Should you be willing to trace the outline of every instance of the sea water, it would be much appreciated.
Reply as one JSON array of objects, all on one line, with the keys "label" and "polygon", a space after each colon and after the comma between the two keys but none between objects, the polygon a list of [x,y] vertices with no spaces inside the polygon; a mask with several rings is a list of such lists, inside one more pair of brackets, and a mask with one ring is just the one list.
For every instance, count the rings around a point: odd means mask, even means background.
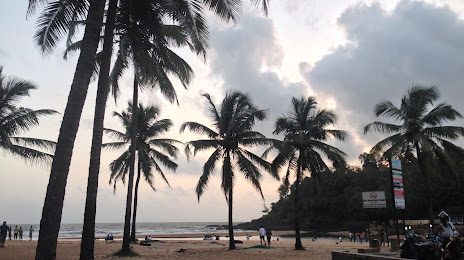
[{"label": "sea water", "polygon": [[[219,229],[215,226],[227,225],[227,222],[155,222],[151,223],[136,223],[136,235],[149,235],[170,234],[185,234],[200,233],[209,234],[220,231],[227,232],[225,229]],[[124,230],[124,223],[95,223],[95,237],[104,237],[108,234],[112,234],[115,236],[122,235]],[[58,238],[80,238],[82,235],[82,230],[83,224],[63,223],[60,227]],[[29,239],[29,231],[31,224],[11,224],[13,230],[16,225],[24,230],[23,235],[23,239]],[[33,224],[33,239],[37,239],[40,225],[36,224]],[[235,230],[239,232],[244,230]]]}]

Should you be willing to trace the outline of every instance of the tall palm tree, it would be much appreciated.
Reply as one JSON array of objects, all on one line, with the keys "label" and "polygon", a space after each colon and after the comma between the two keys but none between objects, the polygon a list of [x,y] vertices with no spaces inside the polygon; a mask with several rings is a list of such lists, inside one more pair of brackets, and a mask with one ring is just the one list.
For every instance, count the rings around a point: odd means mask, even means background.
[{"label": "tall palm tree", "polygon": [[[134,72],[133,101],[133,113],[137,115],[139,85],[153,87],[159,87],[164,96],[171,102],[177,101],[176,93],[173,85],[168,76],[168,72],[176,76],[186,88],[194,72],[187,63],[170,49],[170,43],[174,43],[178,46],[189,44],[188,39],[183,32],[181,26],[173,25],[167,26],[162,22],[166,17],[165,10],[155,5],[148,16],[151,22],[147,24],[145,20],[148,15],[144,15],[148,7],[133,6],[130,1],[122,4],[124,8],[121,8],[120,20],[117,27],[121,32],[118,56],[111,75],[113,84],[114,93],[117,97],[118,81],[125,69],[130,68],[130,61],[132,61]],[[122,247],[122,252],[125,253],[129,251],[130,235],[130,227],[132,200],[133,180],[135,169],[135,152],[137,148],[136,134],[137,132],[137,116],[132,121],[132,138],[130,148],[133,150],[129,153],[131,162],[129,165],[128,190],[126,200],[126,207],[124,233]],[[192,49],[198,53],[204,52],[202,41],[195,38]]]},{"label": "tall palm tree", "polygon": [[[137,143],[136,150],[137,166],[138,173],[134,193],[134,209],[132,219],[132,224],[131,235],[135,241],[135,230],[137,207],[139,182],[142,174],[150,186],[155,190],[153,169],[159,174],[165,182],[169,185],[160,164],[169,169],[175,171],[178,165],[173,162],[171,158],[177,158],[178,148],[172,144],[181,143],[173,139],[160,138],[161,135],[169,131],[172,126],[171,120],[167,119],[158,120],[159,108],[155,106],[144,107],[140,105],[137,114]],[[124,124],[125,132],[109,129],[104,129],[108,135],[117,141],[103,144],[103,147],[109,149],[118,149],[126,147],[130,144],[131,138],[131,124],[133,117],[133,110],[132,105],[130,102],[128,109],[122,113],[113,112],[113,115],[119,119]],[[127,173],[129,172],[131,162],[130,157],[131,150],[130,148],[125,151],[115,160],[110,165],[111,174],[110,181],[114,181],[114,187],[116,190],[116,182],[119,180],[125,181]]]},{"label": "tall palm tree", "polygon": [[402,98],[400,107],[396,107],[391,101],[382,101],[375,106],[374,111],[376,116],[387,116],[400,124],[387,123],[376,121],[365,126],[364,131],[365,134],[372,130],[391,135],[378,143],[371,149],[371,153],[376,154],[383,154],[385,158],[400,157],[407,155],[411,155],[417,158],[420,172],[424,180],[426,185],[424,193],[427,197],[428,203],[428,216],[432,224],[434,219],[433,208],[433,204],[431,198],[431,188],[430,177],[432,172],[428,171],[426,164],[426,158],[440,158],[446,163],[456,172],[456,168],[454,163],[447,154],[447,150],[463,151],[461,148],[448,141],[456,139],[464,134],[464,128],[456,126],[444,126],[443,123],[464,117],[450,105],[444,103],[434,104],[440,97],[438,89],[434,86],[413,85]]},{"label": "tall palm tree", "polygon": [[[64,113],[54,156],[41,219],[39,237],[36,253],[36,259],[56,259],[56,253],[57,237],[59,231],[66,185],[72,153],[81,115],[93,69],[93,66],[102,28],[105,5],[106,0],[96,0],[88,2],[75,0],[76,5],[69,5],[71,11],[62,13],[64,18],[62,21],[71,22],[76,15],[86,18],[86,25],[81,49],[66,107]],[[39,31],[46,27],[49,20],[57,14],[57,10],[63,7],[69,7],[62,1],[29,0],[28,14],[33,13],[38,6],[44,5],[44,9],[38,21],[38,29]],[[53,28],[45,39],[52,47],[68,27],[66,23],[55,23]],[[40,48],[45,52],[51,51],[49,48]],[[39,41],[41,37],[36,37]]]},{"label": "tall palm tree", "polygon": [[292,98],[292,106],[290,111],[287,115],[280,117],[276,120],[274,134],[284,134],[284,141],[274,141],[274,146],[268,149],[264,155],[270,151],[276,149],[278,153],[271,165],[277,170],[286,167],[286,175],[283,181],[282,187],[288,191],[290,184],[289,180],[290,174],[295,174],[295,180],[293,184],[294,189],[292,193],[294,201],[294,222],[296,238],[295,249],[300,250],[304,248],[301,243],[299,214],[300,216],[299,187],[301,182],[304,178],[304,171],[308,171],[312,177],[317,177],[318,173],[329,169],[321,155],[325,155],[328,160],[332,162],[334,166],[345,164],[345,153],[338,149],[324,142],[332,138],[344,141],[348,134],[340,130],[328,129],[328,126],[335,124],[337,118],[333,111],[324,109],[317,110],[317,100],[313,97],[303,98]]},{"label": "tall palm tree", "polygon": [[[77,131],[91,76],[93,72],[96,52],[98,47],[99,35],[103,22],[104,9],[106,0],[98,0],[94,1],[82,0],[56,1],[40,0],[29,0],[28,15],[34,13],[38,6],[44,5],[44,10],[39,18],[39,27],[35,37],[43,52],[50,52],[58,41],[76,20],[76,16],[81,18],[86,17],[86,27],[82,44],[82,49],[80,54],[63,119],[58,140],[57,151],[58,159],[53,162],[41,222],[41,227],[36,257],[38,259],[54,259],[56,255],[56,242],[58,234],[67,179],[72,152]],[[93,258],[93,235],[96,204],[96,193],[98,185],[99,158],[102,130],[104,112],[100,105],[96,113],[94,125],[98,128],[93,133],[91,161],[89,169],[88,192],[92,193],[86,201],[86,207],[85,220],[89,225],[84,224],[83,241],[80,248],[87,248],[85,255],[80,256],[84,259]],[[238,17],[241,1],[217,0],[191,1],[196,9],[202,4],[213,10],[222,18],[227,21],[234,20]],[[98,92],[103,94],[97,97],[97,102],[101,104],[105,94],[106,70],[110,61],[106,57],[106,61],[102,61],[102,82]],[[191,31],[191,37],[197,37],[201,35],[202,29]],[[262,0],[263,9],[267,15],[268,0]],[[172,14],[180,17],[184,14],[192,14],[183,12],[173,12]],[[108,47],[103,50],[105,58],[111,51]],[[110,37],[105,27],[105,37],[108,44]],[[182,6],[182,0],[176,1],[177,5],[166,5],[169,6]],[[111,12],[108,12],[107,22],[111,23]],[[203,20],[199,18],[195,22],[201,25]],[[260,2],[259,0],[250,0],[256,4]],[[129,243],[122,243],[127,247]]]},{"label": "tall palm tree", "polygon": [[27,162],[49,164],[53,158],[51,154],[34,149],[35,148],[45,149],[47,151],[53,151],[56,144],[55,142],[36,138],[21,137],[15,136],[27,131],[31,128],[39,125],[39,117],[43,116],[56,114],[56,111],[47,109],[34,110],[18,106],[17,103],[19,99],[25,96],[29,96],[29,91],[37,88],[33,83],[11,76],[6,78],[3,74],[3,66],[0,66],[0,149],[6,152],[23,159]]},{"label": "tall palm tree", "polygon": [[198,182],[196,188],[196,192],[199,201],[217,164],[222,164],[222,182],[221,186],[228,204],[229,216],[229,250],[235,249],[232,217],[233,193],[234,181],[237,170],[243,173],[246,179],[251,183],[264,199],[261,188],[260,181],[262,174],[260,168],[264,169],[277,179],[279,178],[277,173],[273,171],[269,163],[245,148],[269,144],[271,143],[265,136],[258,132],[252,130],[256,121],[263,121],[266,117],[266,110],[260,110],[253,103],[248,95],[238,92],[229,92],[223,100],[219,112],[208,94],[204,94],[209,103],[212,122],[214,126],[214,130],[202,124],[194,122],[185,122],[180,129],[181,134],[186,129],[199,134],[204,135],[209,139],[204,139],[186,142],[185,151],[189,159],[193,151],[193,157],[197,152],[209,149],[215,149],[209,158],[205,163],[203,169],[203,173]]}]

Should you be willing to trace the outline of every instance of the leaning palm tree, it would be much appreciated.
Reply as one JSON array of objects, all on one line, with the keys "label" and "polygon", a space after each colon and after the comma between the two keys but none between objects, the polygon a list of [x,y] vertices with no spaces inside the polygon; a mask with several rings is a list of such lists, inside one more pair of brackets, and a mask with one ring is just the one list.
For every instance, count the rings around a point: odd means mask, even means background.
[{"label": "leaning palm tree", "polygon": [[[93,73],[100,32],[102,27],[106,0],[97,0],[93,1],[83,0],[55,1],[41,0],[29,0],[28,15],[32,14],[40,6],[44,6],[43,11],[38,21],[38,32],[35,37],[43,53],[50,52],[63,35],[77,19],[86,17],[84,37],[82,43],[82,47],[61,126],[58,140],[56,156],[57,160],[53,162],[42,215],[40,232],[36,255],[36,259],[55,259],[57,239],[60,224],[66,184],[73,148],[90,79]],[[104,112],[101,105],[95,113],[95,124],[97,129],[94,131],[92,145],[92,160],[89,171],[89,185],[87,191],[92,194],[86,201],[85,222],[91,223],[84,226],[82,249],[86,249],[86,254],[80,257],[85,259],[93,257],[93,235],[98,181],[99,159],[103,120]],[[192,5],[198,10],[203,4],[227,21],[236,20],[240,12],[241,1],[215,0],[202,0],[200,1],[192,1]],[[105,44],[102,56],[102,68],[98,92],[103,93],[96,98],[99,103],[104,103],[106,89],[111,52],[109,31],[111,31],[111,7],[115,5],[115,0],[110,0],[108,15],[105,28]],[[181,0],[174,0],[173,4],[161,5],[165,7],[184,7],[187,1]],[[191,37],[200,37],[204,28],[197,26],[195,30],[190,31]],[[173,20],[184,15],[192,16],[192,12],[171,12]],[[262,0],[263,11],[267,14],[268,0]],[[204,25],[202,16],[195,18],[195,24]],[[260,0],[250,0],[257,5]],[[147,1],[157,5],[159,1]],[[133,3],[132,6],[137,6],[141,3]],[[123,243],[127,247],[128,243]]]},{"label": "leaning palm tree", "polygon": [[272,150],[277,150],[278,154],[271,164],[277,171],[282,168],[286,168],[286,174],[283,183],[282,188],[288,191],[290,184],[289,180],[290,174],[295,174],[296,179],[293,184],[293,189],[294,223],[296,238],[295,249],[300,250],[304,248],[301,243],[300,230],[300,221],[299,217],[301,209],[299,199],[299,187],[301,182],[304,178],[304,171],[308,171],[312,177],[317,178],[317,174],[321,172],[329,169],[321,155],[325,155],[328,160],[332,162],[334,166],[345,164],[345,153],[338,149],[325,143],[329,139],[333,138],[344,141],[348,134],[340,130],[328,129],[328,125],[334,125],[337,118],[333,111],[322,109],[317,111],[317,103],[314,97],[306,98],[292,98],[292,106],[291,110],[287,115],[280,117],[276,120],[274,134],[284,134],[284,141],[274,141],[274,145],[265,152],[264,156]]},{"label": "leaning palm tree", "polygon": [[[88,87],[93,71],[93,66],[98,46],[103,19],[106,0],[82,1],[72,0],[76,5],[66,10],[70,12],[61,13],[64,22],[53,23],[53,30],[44,30],[50,32],[46,38],[45,42],[53,43],[47,46],[53,46],[68,27],[67,25],[75,16],[86,17],[86,25],[82,45],[71,88],[62,121],[55,152],[52,164],[51,171],[42,213],[39,236],[36,253],[36,259],[55,259],[58,233],[60,227],[64,197],[74,143],[87,93]],[[59,8],[68,7],[69,2],[61,1],[29,0],[28,15],[32,14],[39,6],[43,5],[44,9],[38,21],[38,29],[47,28],[47,19],[57,17]],[[48,52],[52,49],[40,47],[43,52]],[[39,41],[41,37],[36,37]]]},{"label": "leaning palm tree", "polygon": [[[167,179],[160,165],[161,164],[168,169],[175,171],[178,165],[172,161],[172,158],[176,158],[178,151],[177,147],[172,144],[181,143],[173,139],[160,138],[161,135],[169,131],[172,126],[171,120],[167,119],[158,120],[159,108],[155,106],[144,107],[140,105],[137,111],[137,144],[136,148],[137,168],[138,172],[135,184],[134,197],[134,206],[132,218],[132,224],[131,235],[135,241],[135,231],[137,208],[139,182],[142,174],[145,179],[154,191],[155,187],[153,169],[156,171],[169,186]],[[124,132],[111,129],[105,129],[105,133],[117,141],[103,144],[103,148],[112,149],[119,149],[130,146],[131,138],[131,123],[133,119],[133,109],[130,102],[128,109],[122,113],[115,112],[112,114],[121,121],[125,128]],[[110,181],[114,183],[114,188],[116,191],[116,184],[118,180],[125,181],[127,173],[129,172],[131,163],[130,158],[131,149],[130,148],[125,151],[115,160],[110,165],[111,174]]]},{"label": "leaning palm tree", "polygon": [[208,139],[189,141],[186,145],[185,151],[189,159],[193,151],[193,157],[197,152],[209,149],[215,149],[204,165],[202,175],[197,183],[196,192],[199,201],[217,164],[222,164],[222,182],[221,186],[228,204],[229,214],[229,250],[235,249],[232,216],[234,178],[238,171],[242,172],[264,199],[261,188],[260,181],[262,175],[260,167],[268,172],[278,180],[277,172],[273,171],[269,163],[245,148],[269,144],[270,142],[265,136],[258,132],[252,130],[256,121],[263,121],[266,117],[266,110],[260,110],[253,103],[248,95],[238,92],[229,92],[223,100],[219,112],[208,94],[204,94],[209,103],[213,124],[215,128],[214,130],[202,124],[194,122],[185,122],[180,129],[182,133],[186,128],[193,132],[207,136]]},{"label": "leaning palm tree", "polygon": [[418,159],[419,169],[426,185],[424,193],[428,201],[428,216],[432,224],[434,219],[430,177],[431,173],[427,168],[425,158],[433,157],[442,159],[446,163],[456,172],[456,168],[454,163],[447,154],[447,150],[453,150],[462,152],[464,150],[447,140],[454,140],[464,135],[464,128],[455,126],[444,126],[443,123],[464,117],[451,106],[445,103],[434,104],[439,98],[439,92],[436,86],[429,86],[413,85],[403,97],[401,101],[401,107],[396,107],[391,101],[382,101],[376,105],[374,111],[376,116],[387,116],[400,124],[386,123],[377,121],[369,124],[364,127],[364,134],[372,130],[391,135],[378,143],[371,149],[371,154],[382,154],[385,158],[400,157],[411,155]]},{"label": "leaning palm tree", "polygon": [[53,156],[49,153],[34,149],[35,148],[43,149],[47,151],[52,151],[55,147],[56,142],[36,138],[18,137],[17,135],[25,132],[39,124],[39,117],[43,116],[56,114],[56,111],[47,109],[34,110],[18,106],[19,99],[25,96],[29,96],[29,91],[33,90],[37,88],[33,83],[14,77],[5,77],[3,74],[3,67],[0,65],[0,149],[12,155],[23,159],[27,162],[36,163],[48,164],[52,162]]}]

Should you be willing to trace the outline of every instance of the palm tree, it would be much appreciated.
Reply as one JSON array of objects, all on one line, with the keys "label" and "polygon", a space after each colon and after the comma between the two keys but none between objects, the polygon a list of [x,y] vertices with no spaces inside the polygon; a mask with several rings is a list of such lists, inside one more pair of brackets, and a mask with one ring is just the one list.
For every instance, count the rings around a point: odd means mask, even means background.
[{"label": "palm tree", "polygon": [[[167,119],[158,120],[159,108],[155,106],[145,107],[140,105],[138,110],[137,121],[137,169],[138,171],[134,194],[134,209],[132,219],[132,224],[131,235],[135,241],[135,230],[137,207],[139,180],[140,182],[141,173],[150,186],[155,190],[153,169],[158,172],[164,181],[169,184],[160,166],[160,162],[165,167],[171,170],[175,171],[178,165],[172,161],[171,158],[176,158],[179,149],[172,144],[180,142],[173,139],[158,138],[159,136],[167,132],[171,128],[172,124],[171,120]],[[125,132],[109,129],[105,129],[105,132],[117,142],[103,144],[103,147],[109,149],[118,149],[126,147],[130,144],[131,138],[131,124],[133,117],[133,110],[132,105],[130,102],[128,109],[121,114],[116,112],[112,113],[124,124]],[[111,174],[110,181],[114,181],[114,189],[116,189],[116,184],[117,180],[125,181],[126,175],[129,171],[131,162],[130,157],[131,149],[127,149],[115,160],[110,165]]]},{"label": "palm tree", "polygon": [[[176,92],[168,76],[168,73],[175,75],[186,88],[194,72],[189,65],[169,48],[171,41],[179,46],[189,44],[188,39],[183,33],[180,26],[173,25],[169,26],[164,25],[163,21],[166,17],[165,10],[158,8],[155,4],[152,11],[148,16],[151,22],[147,25],[144,20],[147,16],[140,16],[139,12],[133,10],[137,8],[131,5],[129,0],[126,7],[121,9],[120,20],[117,27],[121,32],[118,56],[111,76],[113,85],[114,93],[117,97],[118,81],[125,69],[129,68],[130,61],[132,61],[134,72],[133,101],[133,113],[137,115],[139,85],[153,87],[159,87],[161,91],[168,100],[172,102],[177,101]],[[124,233],[122,247],[122,253],[127,253],[130,249],[130,228],[133,182],[133,178],[135,170],[135,152],[137,148],[136,134],[137,130],[137,116],[132,121],[132,138],[130,148],[133,150],[129,153],[131,162],[129,165],[128,190],[126,200],[126,207]],[[199,53],[205,50],[200,41],[195,44],[190,44],[190,46],[197,46],[191,49]],[[141,7],[143,11],[147,12],[146,8]]]},{"label": "palm tree", "polygon": [[273,171],[269,163],[253,153],[244,148],[270,144],[270,142],[265,136],[258,132],[252,130],[256,121],[263,121],[266,117],[266,110],[260,110],[253,103],[248,95],[238,92],[229,92],[223,100],[219,112],[208,94],[204,94],[209,103],[213,123],[215,130],[197,122],[185,122],[180,129],[181,134],[187,127],[191,131],[208,137],[208,139],[197,140],[186,143],[185,151],[189,159],[193,151],[193,157],[197,152],[209,149],[215,149],[204,165],[202,175],[197,183],[196,192],[199,200],[207,186],[209,179],[217,164],[222,164],[222,182],[221,186],[228,204],[229,214],[229,250],[235,249],[232,218],[233,190],[235,176],[238,170],[244,174],[245,178],[251,182],[254,187],[264,199],[261,188],[260,181],[262,175],[259,166],[269,172],[274,177],[278,180],[278,174]]},{"label": "palm tree", "polygon": [[[100,31],[103,23],[104,8],[107,0],[98,0],[94,1],[82,0],[59,1],[29,0],[28,15],[32,15],[38,6],[44,5],[44,10],[39,18],[39,27],[35,37],[38,44],[43,52],[50,52],[62,36],[78,18],[86,18],[86,26],[80,54],[67,104],[63,118],[57,145],[57,160],[53,162],[41,220],[41,229],[37,248],[36,259],[54,259],[56,255],[56,244],[61,218],[65,189],[74,142],[77,132],[81,115],[87,92],[89,82],[93,72]],[[102,131],[104,110],[100,107],[96,113],[94,125],[98,128],[94,131],[92,146],[91,162],[89,170],[88,191],[92,194],[86,201],[85,222],[90,223],[84,227],[82,248],[87,248],[86,254],[80,258],[93,258],[93,237],[96,201],[96,194],[98,185],[99,157]],[[224,20],[235,20],[238,15],[241,1],[230,2],[226,0],[204,0],[200,2],[194,1],[193,5],[198,11],[201,3],[213,10]],[[106,72],[109,62],[106,57],[106,61],[102,61],[102,71],[100,93],[105,93]],[[197,26],[198,30],[190,30],[191,37],[200,37],[203,30]],[[262,0],[263,9],[267,15],[268,0]],[[195,18],[196,24],[203,25],[203,16]],[[184,14],[193,14],[188,12],[174,12],[171,14],[180,17]],[[166,5],[181,7],[186,1],[178,0],[176,5]],[[111,51],[107,45],[102,56],[107,56]],[[107,23],[108,28],[112,21],[110,12],[108,12]],[[105,36],[107,44],[110,37],[105,27]],[[103,103],[103,94],[97,98],[98,103]],[[260,0],[252,0],[256,5]]]},{"label": "palm tree", "polygon": [[369,124],[364,127],[364,134],[372,130],[387,134],[393,134],[376,144],[371,150],[371,154],[383,154],[384,158],[400,157],[411,155],[416,157],[419,165],[419,170],[424,180],[426,185],[424,193],[427,197],[428,203],[428,214],[432,224],[434,219],[433,208],[433,204],[431,198],[431,187],[430,178],[431,172],[427,170],[426,162],[426,158],[440,158],[446,163],[456,172],[455,164],[447,154],[447,150],[463,151],[464,150],[447,140],[454,140],[463,135],[464,135],[464,128],[455,126],[444,126],[443,123],[464,117],[451,106],[445,103],[434,104],[440,97],[437,87],[431,86],[413,85],[403,97],[401,101],[401,106],[397,107],[389,101],[382,101],[376,105],[374,110],[376,117],[385,116],[393,119],[400,124],[385,123],[377,121]]},{"label": "palm tree", "polygon": [[0,66],[0,149],[10,154],[23,159],[27,162],[49,164],[53,158],[51,154],[34,149],[33,147],[44,149],[52,152],[56,144],[55,142],[36,138],[19,137],[15,135],[28,131],[31,128],[39,125],[39,117],[43,116],[56,114],[56,111],[47,109],[35,110],[18,106],[17,103],[19,99],[25,96],[29,96],[29,91],[37,88],[33,83],[14,77],[5,77],[3,74],[3,66]]},{"label": "palm tree", "polygon": [[[59,9],[65,7],[72,12],[65,12],[62,20],[66,23],[54,23],[53,27],[45,37],[46,46],[53,46],[67,28],[67,23],[71,22],[75,16],[86,17],[86,25],[81,50],[75,72],[63,118],[52,164],[49,182],[47,190],[40,225],[39,238],[36,253],[36,259],[56,259],[56,252],[57,238],[60,226],[65,190],[73,148],[84,103],[86,98],[88,87],[92,74],[95,57],[100,37],[100,32],[102,27],[105,5],[106,0],[96,0],[88,2],[75,0],[76,5],[67,5],[62,1],[29,0],[28,14],[33,13],[38,6],[44,5],[44,9],[38,21],[39,31],[47,27],[47,22],[57,14]],[[47,52],[52,49],[42,47],[42,52]],[[36,35],[36,40],[40,41],[41,38]]]},{"label": "palm tree", "polygon": [[278,171],[282,168],[286,168],[286,175],[283,181],[282,188],[288,191],[290,185],[289,178],[290,174],[295,174],[296,179],[293,184],[294,214],[294,222],[296,238],[295,249],[299,250],[304,249],[301,243],[300,232],[300,218],[299,187],[301,182],[304,178],[304,170],[309,171],[311,177],[316,177],[321,172],[329,169],[321,155],[322,154],[336,166],[345,164],[345,153],[338,149],[324,142],[332,138],[344,141],[347,136],[346,132],[340,130],[328,129],[328,125],[334,125],[337,118],[333,111],[324,109],[317,110],[317,103],[314,97],[302,98],[292,98],[292,106],[291,110],[287,115],[280,117],[276,120],[274,134],[284,134],[284,141],[274,141],[274,145],[265,152],[264,156],[272,150],[276,149],[278,153],[271,165]]}]

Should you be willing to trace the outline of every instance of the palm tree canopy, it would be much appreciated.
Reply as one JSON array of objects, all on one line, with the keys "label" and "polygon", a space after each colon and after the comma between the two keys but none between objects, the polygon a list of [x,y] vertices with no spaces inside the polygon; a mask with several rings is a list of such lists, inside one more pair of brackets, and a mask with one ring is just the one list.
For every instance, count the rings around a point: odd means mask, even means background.
[{"label": "palm tree canopy", "polygon": [[431,152],[447,161],[451,162],[443,149],[445,147],[459,151],[464,152],[461,148],[452,144],[447,140],[454,140],[464,135],[464,128],[456,126],[446,126],[442,124],[464,117],[450,105],[443,103],[435,104],[440,96],[438,89],[434,86],[429,86],[413,85],[402,98],[400,107],[397,107],[389,101],[383,101],[377,104],[374,111],[376,116],[384,116],[392,119],[398,123],[387,123],[376,121],[365,126],[364,134],[372,130],[391,135],[378,143],[371,149],[371,153],[377,154],[382,153],[386,158],[407,154],[414,154],[416,144],[423,152]]},{"label": "palm tree canopy", "polygon": [[[290,112],[286,115],[280,117],[276,120],[274,134],[284,134],[284,141],[274,140],[273,146],[266,151],[264,156],[272,150],[277,150],[278,154],[272,164],[276,169],[287,168],[286,175],[282,183],[288,188],[290,174],[295,173],[301,175],[297,177],[300,181],[304,170],[308,170],[314,175],[328,168],[321,155],[322,154],[337,167],[346,163],[345,159],[346,154],[337,148],[327,144],[324,142],[332,138],[343,141],[347,138],[347,132],[340,130],[328,129],[328,126],[336,124],[337,117],[334,112],[330,110],[322,109],[318,110],[315,97],[302,98],[292,98],[292,106]],[[301,158],[301,167],[302,171],[297,170],[299,166],[298,159]]]},{"label": "palm tree canopy", "polygon": [[[138,164],[145,179],[155,191],[155,187],[153,170],[159,174],[165,182],[170,185],[160,165],[174,171],[177,169],[177,164],[171,160],[177,157],[178,149],[174,144],[181,142],[173,139],[160,138],[173,126],[171,120],[167,119],[158,119],[160,111],[158,107],[154,106],[145,107],[139,104],[137,115],[137,139],[136,150],[138,157]],[[131,101],[127,110],[120,113],[114,112],[113,115],[120,120],[126,130],[122,132],[110,129],[105,129],[106,134],[116,141],[103,144],[103,147],[107,149],[118,149],[127,148],[121,155],[110,164],[111,175],[110,182],[114,182],[114,187],[116,190],[116,183],[119,179],[124,182],[126,174],[129,172],[130,162],[130,148],[129,148],[131,137],[131,126],[133,111]]]},{"label": "palm tree canopy", "polygon": [[213,124],[212,128],[196,122],[187,122],[183,123],[180,129],[181,133],[188,129],[193,132],[207,137],[206,138],[187,142],[185,147],[185,151],[188,158],[203,150],[214,149],[214,151],[204,165],[202,174],[197,184],[196,191],[199,200],[200,199],[216,166],[222,162],[222,188],[227,199],[228,194],[233,185],[235,175],[238,170],[243,173],[245,178],[250,181],[257,191],[263,196],[259,180],[263,177],[260,168],[266,170],[275,178],[279,178],[276,172],[272,170],[271,165],[265,160],[246,149],[248,147],[255,147],[261,145],[268,145],[272,142],[260,133],[252,130],[256,122],[264,120],[267,114],[267,110],[261,110],[254,105],[248,95],[237,91],[227,93],[222,102],[219,111],[215,106],[209,94],[202,95],[207,99],[210,109],[211,119]]},{"label": "palm tree canopy", "polygon": [[36,162],[48,164],[52,159],[52,155],[48,153],[39,151],[32,148],[39,148],[49,152],[53,151],[55,146],[55,142],[34,138],[19,137],[15,135],[24,133],[34,127],[39,125],[39,117],[43,116],[56,114],[56,111],[47,109],[35,110],[18,106],[18,103],[22,97],[29,96],[29,91],[37,88],[33,83],[13,77],[5,77],[3,74],[3,67],[0,65],[0,148],[5,151],[31,162]]}]

